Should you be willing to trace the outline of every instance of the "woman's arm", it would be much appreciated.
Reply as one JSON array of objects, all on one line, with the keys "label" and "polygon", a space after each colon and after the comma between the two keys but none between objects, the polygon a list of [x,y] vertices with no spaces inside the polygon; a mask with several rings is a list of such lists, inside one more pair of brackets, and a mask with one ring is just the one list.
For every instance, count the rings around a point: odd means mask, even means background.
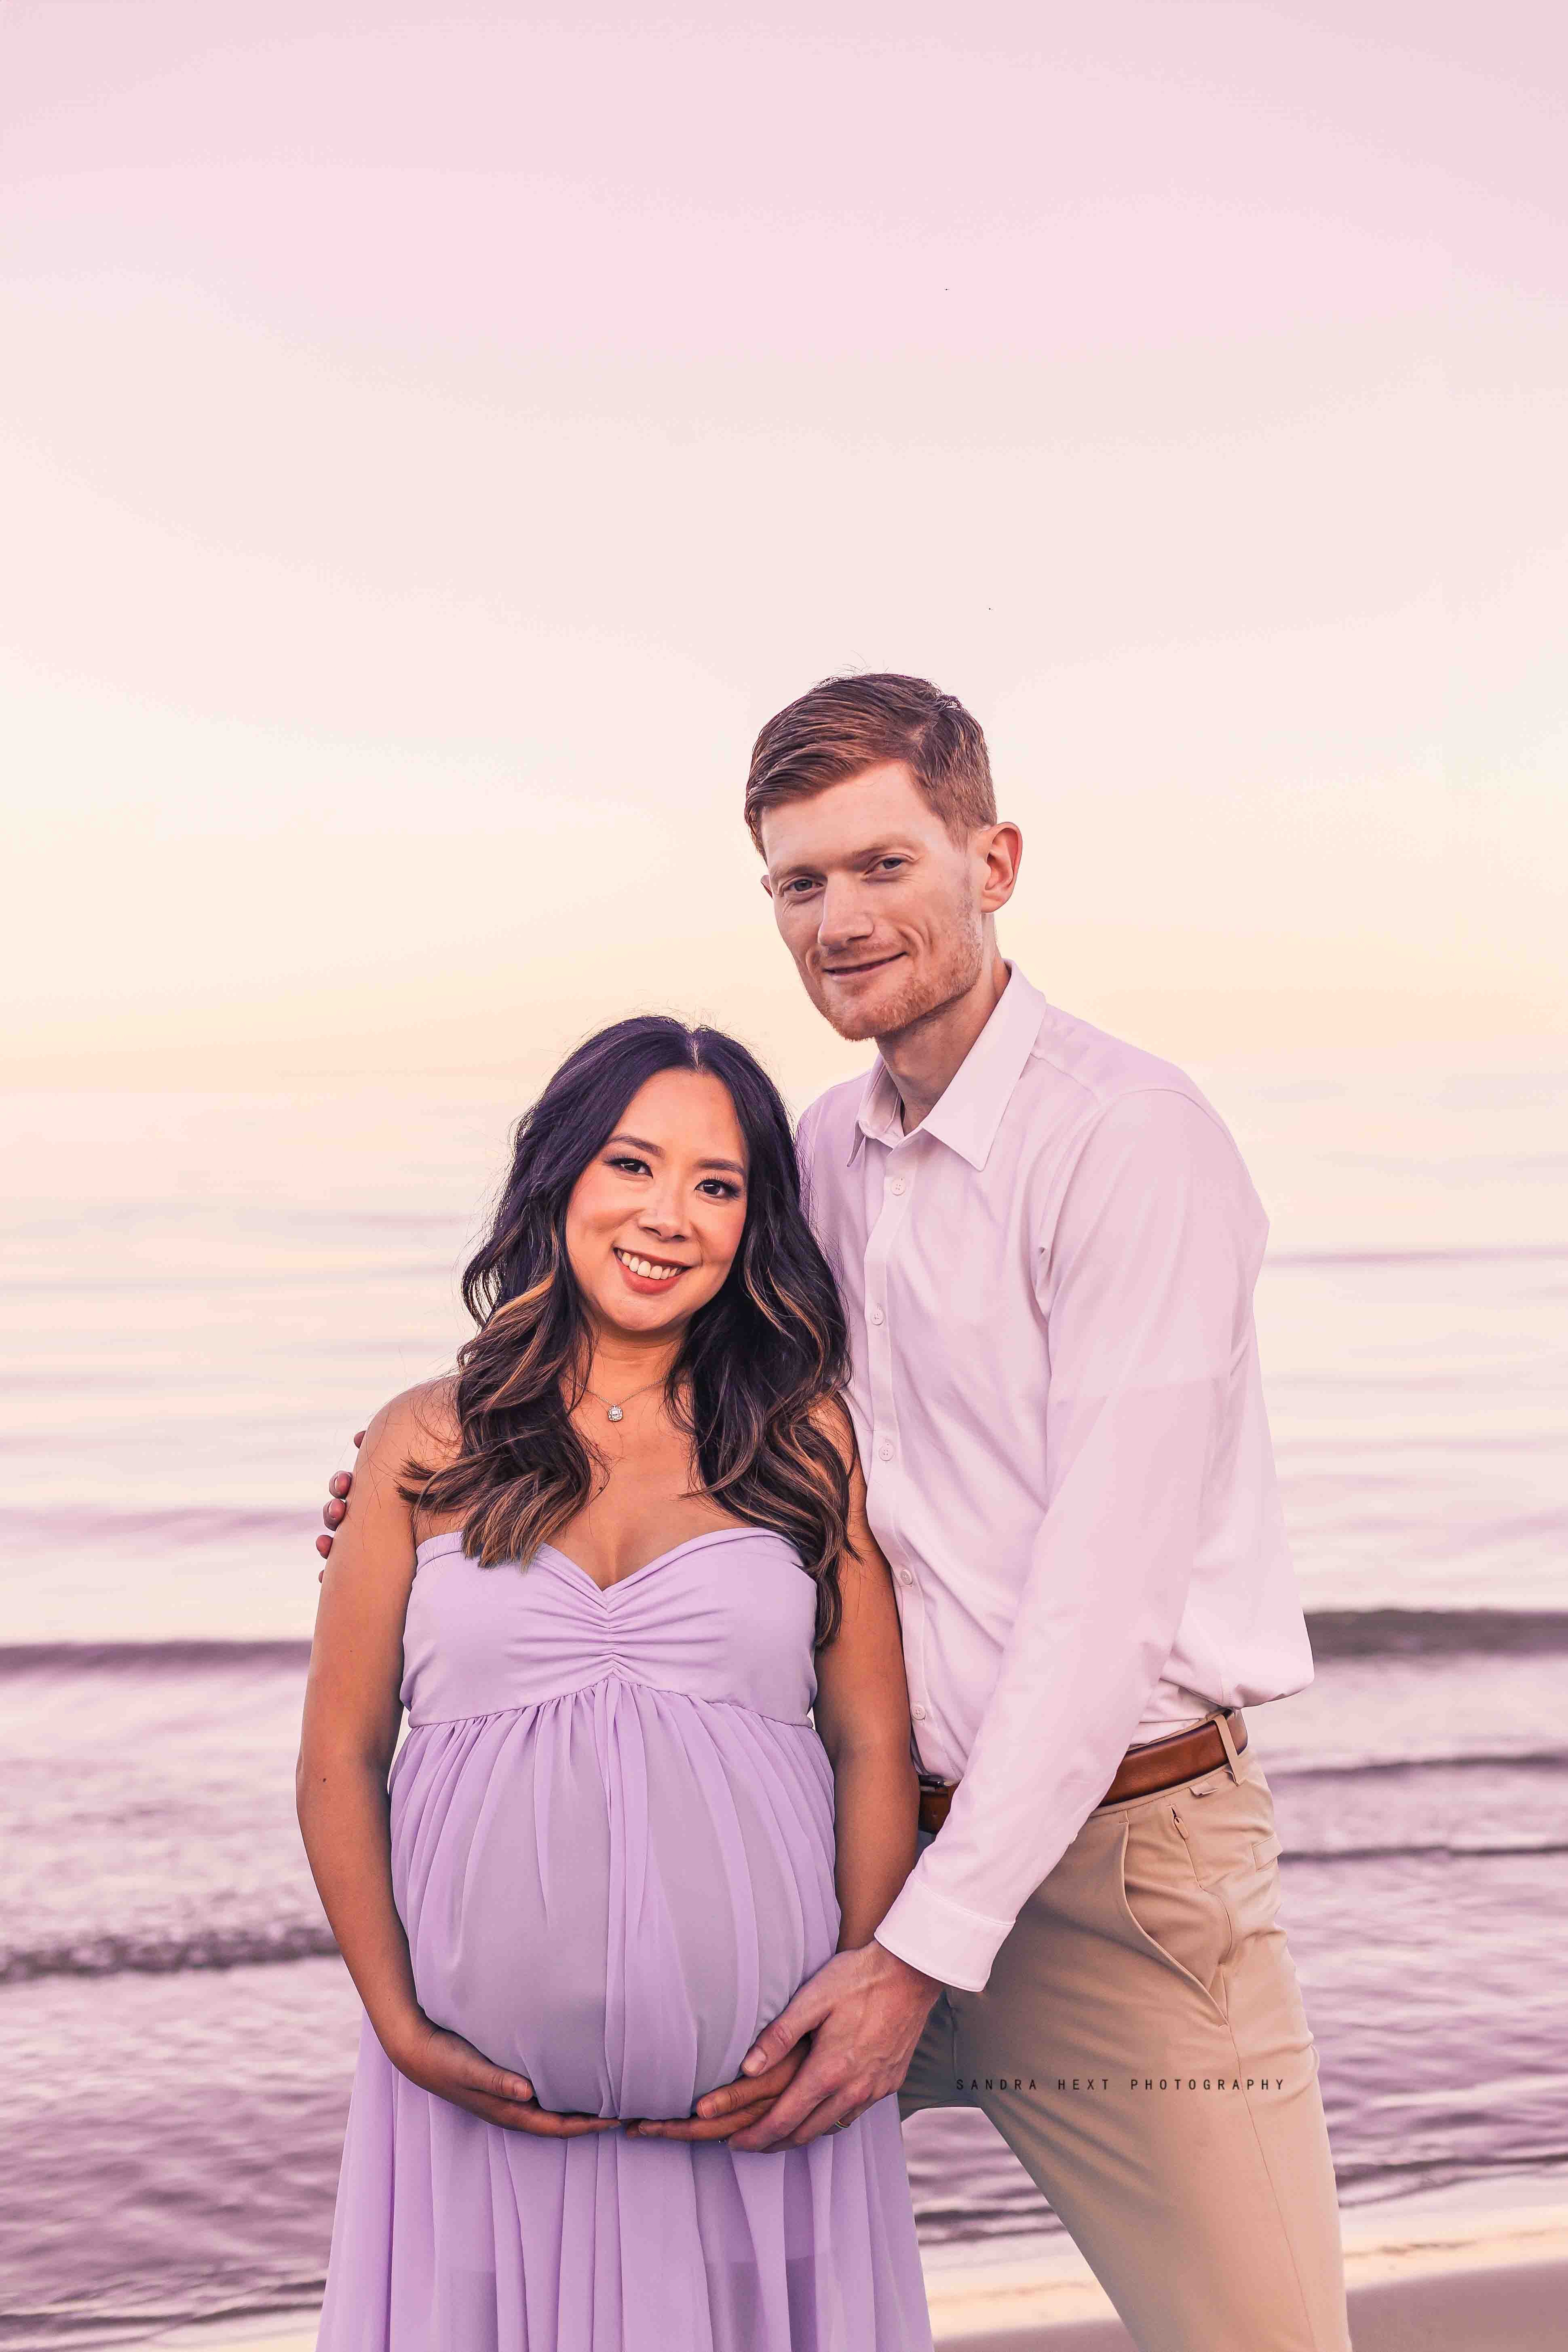
[{"label": "woman's arm", "polygon": [[416,1564],[412,1509],[396,1492],[403,1463],[414,1446],[414,1399],[398,1398],[374,1417],[361,1452],[353,1503],[322,1580],[307,1684],[296,1782],[297,1809],[306,1851],[327,1916],[373,2025],[395,2064],[417,2029],[418,2011],[406,1943],[392,1895],[386,1780],[401,1723],[402,1629]]},{"label": "woman's arm", "polygon": [[834,1769],[836,1794],[837,1885],[841,1916],[840,1951],[868,1945],[914,1865],[919,1785],[910,1749],[909,1706],[899,1618],[888,1564],[868,1525],[865,1484],[847,1417],[836,1406],[834,1435],[846,1452],[850,1477],[849,1543],[839,1569],[843,1614],[838,1634],[817,1656],[816,1727]]},{"label": "woman's arm", "polygon": [[374,2031],[393,2065],[423,2087],[502,2126],[554,2136],[605,2127],[596,2119],[555,2116],[537,2108],[527,2079],[497,2067],[459,2036],[435,2026],[419,2007],[404,1927],[395,1906],[392,1882],[387,1775],[401,1723],[402,1632],[416,1566],[414,1514],[396,1490],[406,1460],[440,1458],[444,1394],[438,1385],[396,1398],[370,1423],[357,1468],[352,1507],[341,1528],[324,1575],[307,1684],[296,1786],[300,1828],[323,1907]]}]

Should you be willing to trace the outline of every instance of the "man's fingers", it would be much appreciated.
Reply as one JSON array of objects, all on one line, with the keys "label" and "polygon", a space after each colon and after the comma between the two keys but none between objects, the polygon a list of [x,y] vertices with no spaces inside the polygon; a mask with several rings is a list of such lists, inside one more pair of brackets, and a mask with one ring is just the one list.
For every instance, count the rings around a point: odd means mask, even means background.
[{"label": "man's fingers", "polygon": [[762,2073],[722,2086],[699,2098],[695,2111],[696,2116],[705,2121],[721,2118],[775,2097],[789,2083],[798,2070],[800,2056],[798,2048]]},{"label": "man's fingers", "polygon": [[841,2092],[831,2098],[824,2101],[782,2140],[773,2142],[775,2147],[799,2147],[839,2126],[858,2119],[869,2103]]},{"label": "man's fingers", "polygon": [[818,1991],[814,1991],[815,1979],[799,1991],[780,2015],[761,2032],[740,2065],[742,2075],[753,2079],[780,2062],[807,2032],[811,2032],[828,2012],[831,2003]]},{"label": "man's fingers", "polygon": [[640,2121],[629,2129],[629,2136],[698,2141],[727,2137],[762,2117],[773,2103],[771,2095],[740,2109],[732,2105],[716,2116],[705,2118],[700,2114],[688,2118]]},{"label": "man's fingers", "polygon": [[784,2144],[819,2107],[833,2102],[837,2112],[852,2105],[842,2066],[823,2054],[819,2047],[815,2049],[788,2088],[781,2095],[766,2116],[736,2137],[732,2144],[744,2148],[775,2147]]}]

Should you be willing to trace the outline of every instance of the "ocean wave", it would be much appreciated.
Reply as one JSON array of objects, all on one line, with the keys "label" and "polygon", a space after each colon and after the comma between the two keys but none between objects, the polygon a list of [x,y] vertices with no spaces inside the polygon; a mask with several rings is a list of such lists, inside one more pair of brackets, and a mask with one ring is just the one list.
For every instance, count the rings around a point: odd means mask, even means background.
[{"label": "ocean wave", "polygon": [[332,1955],[338,1947],[325,1921],[297,1921],[267,1927],[249,1927],[141,1937],[100,1933],[51,1944],[0,1951],[0,1986],[33,1982],[50,1978],[100,1978],[129,1974],[162,1975],[286,1962]]},{"label": "ocean wave", "polygon": [[1308,1781],[1312,1780],[1383,1779],[1398,1776],[1492,1769],[1560,1772],[1568,1765],[1568,1748],[1552,1747],[1513,1749],[1499,1748],[1463,1753],[1438,1752],[1373,1758],[1356,1756],[1304,1762],[1286,1757],[1266,1763],[1270,1783]]},{"label": "ocean wave", "polygon": [[[1448,1655],[1523,1656],[1568,1654],[1568,1612],[1467,1608],[1449,1610],[1387,1607],[1308,1612],[1307,1622],[1316,1661]],[[93,1672],[233,1670],[237,1667],[302,1668],[310,1654],[308,1640],[216,1638],[155,1641],[60,1641],[26,1644],[0,1644],[0,1675],[40,1670]]]},{"label": "ocean wave", "polygon": [[[0,1951],[0,1987],[23,1985],[50,1979],[101,1979],[216,1971],[292,1962],[334,1955],[337,1945],[325,1919],[296,1916],[269,1923],[150,1928],[139,1934],[89,1929]],[[1432,1857],[1468,1864],[1520,1857],[1553,1857],[1568,1853],[1568,1843],[1558,1839],[1466,1839],[1462,1837],[1343,1845],[1287,1844],[1283,1859],[1287,1869],[1346,1866]]]},{"label": "ocean wave", "polygon": [[1289,1864],[1335,1864],[1432,1855],[1468,1860],[1531,1855],[1555,1855],[1568,1853],[1568,1843],[1556,1841],[1488,1843],[1444,1841],[1323,1848],[1287,1846],[1282,1858]]},{"label": "ocean wave", "polygon": [[0,1646],[0,1676],[66,1672],[87,1674],[173,1673],[185,1675],[263,1669],[303,1672],[309,1662],[311,1643],[305,1640],[186,1640],[134,1642],[56,1642]]},{"label": "ocean wave", "polygon": [[1568,1611],[1511,1610],[1466,1607],[1448,1610],[1419,1608],[1381,1607],[1368,1609],[1309,1612],[1306,1622],[1317,1660],[1384,1656],[1447,1654],[1520,1655],[1568,1653]]}]

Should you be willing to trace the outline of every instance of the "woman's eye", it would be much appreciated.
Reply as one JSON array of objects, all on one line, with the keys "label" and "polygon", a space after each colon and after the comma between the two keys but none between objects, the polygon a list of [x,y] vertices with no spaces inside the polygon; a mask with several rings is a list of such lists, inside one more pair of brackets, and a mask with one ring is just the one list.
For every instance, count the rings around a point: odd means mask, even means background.
[{"label": "woman's eye", "polygon": [[733,1200],[740,1196],[740,1185],[726,1182],[720,1179],[704,1180],[699,1189],[710,1199],[720,1200]]},{"label": "woman's eye", "polygon": [[647,1162],[633,1157],[615,1156],[607,1163],[619,1172],[647,1173]]}]

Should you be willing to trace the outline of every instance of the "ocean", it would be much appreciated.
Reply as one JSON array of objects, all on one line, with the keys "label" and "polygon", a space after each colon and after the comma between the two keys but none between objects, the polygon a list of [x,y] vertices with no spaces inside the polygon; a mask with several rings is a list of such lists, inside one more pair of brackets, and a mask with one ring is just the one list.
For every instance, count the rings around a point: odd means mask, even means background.
[{"label": "ocean", "polygon": [[[0,1578],[0,2347],[128,2344],[178,2321],[307,2308],[320,2292],[360,2011],[311,1888],[293,1816],[292,1768],[318,1564],[311,1546],[324,1481],[374,1405],[445,1362],[463,1330],[454,1276],[500,1162],[510,1101],[494,1085],[458,1096],[29,1095],[5,1097],[4,1465],[9,1494]],[[1284,1845],[1284,1911],[1317,2038],[1342,2196],[1347,2206],[1567,2166],[1568,1717],[1568,1068],[1477,1052],[1386,1063],[1199,1072],[1241,1140],[1275,1223],[1258,1307],[1277,1451],[1319,1672],[1310,1691],[1248,1717],[1275,1790]],[[1028,2239],[1055,2226],[1032,2186],[982,2117],[921,2116],[905,2138],[924,2240]]]}]

